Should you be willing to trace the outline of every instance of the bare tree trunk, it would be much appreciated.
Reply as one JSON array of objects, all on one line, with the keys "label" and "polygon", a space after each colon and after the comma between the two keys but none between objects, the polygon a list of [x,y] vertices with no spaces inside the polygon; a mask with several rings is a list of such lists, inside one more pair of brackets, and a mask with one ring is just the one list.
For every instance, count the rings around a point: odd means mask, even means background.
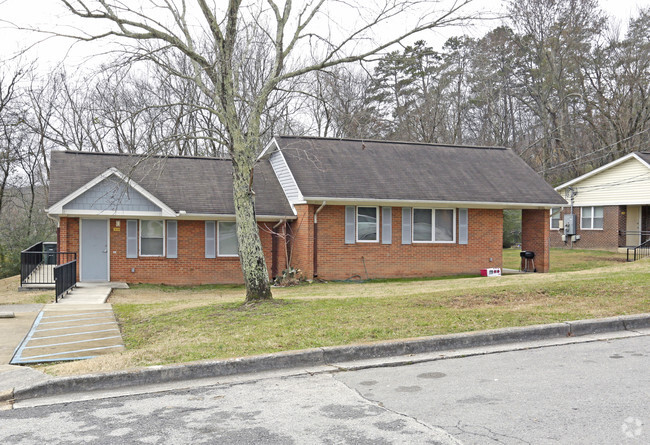
[{"label": "bare tree trunk", "polygon": [[[233,160],[233,195],[237,225],[237,233],[240,261],[246,287],[246,301],[266,300],[272,298],[269,277],[255,215],[254,192],[252,188],[254,157],[241,157]],[[247,150],[245,148],[235,148],[234,152],[240,153]]]}]

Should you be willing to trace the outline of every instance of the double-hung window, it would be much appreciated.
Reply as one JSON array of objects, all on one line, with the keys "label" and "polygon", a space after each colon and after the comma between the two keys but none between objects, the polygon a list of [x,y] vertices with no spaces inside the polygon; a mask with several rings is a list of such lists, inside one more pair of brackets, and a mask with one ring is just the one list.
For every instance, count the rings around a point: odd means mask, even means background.
[{"label": "double-hung window", "polygon": [[561,209],[560,207],[556,207],[551,209],[550,226],[550,228],[556,230],[560,229],[561,213]]},{"label": "double-hung window", "polygon": [[164,256],[164,221],[160,220],[140,220],[140,256]]},{"label": "double-hung window", "polygon": [[218,221],[217,240],[217,255],[222,256],[237,257],[239,252],[238,249],[238,243],[236,229],[236,223],[227,221]]},{"label": "double-hung window", "polygon": [[448,242],[450,243],[455,241],[455,217],[453,209],[427,209],[415,208],[413,211],[413,242]]},{"label": "double-hung window", "polygon": [[602,206],[595,206],[591,207],[581,207],[581,228],[589,230],[599,230],[603,229],[604,214]]},{"label": "double-hung window", "polygon": [[359,206],[357,209],[357,242],[378,242],[379,226],[378,207],[365,207]]}]

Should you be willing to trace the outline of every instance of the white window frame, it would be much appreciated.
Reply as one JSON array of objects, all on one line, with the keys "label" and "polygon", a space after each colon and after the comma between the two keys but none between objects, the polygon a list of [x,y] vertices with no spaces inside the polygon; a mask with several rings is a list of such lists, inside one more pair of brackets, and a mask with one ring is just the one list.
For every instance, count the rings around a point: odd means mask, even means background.
[{"label": "white window frame", "polygon": [[[457,213],[456,208],[436,208],[418,207],[416,208],[412,208],[411,213],[411,237],[412,243],[427,244],[452,244],[456,243],[457,233],[457,228],[456,230],[457,223],[456,219],[457,217]],[[435,214],[436,210],[452,210],[452,227],[453,231],[452,240],[437,241],[435,238]],[[415,240],[415,236],[414,232],[415,226],[415,209],[420,210],[431,210],[431,223],[432,231],[431,235],[432,241],[423,241]]]},{"label": "white window frame", "polygon": [[[355,225],[355,237],[357,243],[380,243],[380,212],[378,206],[356,206]],[[374,208],[376,215],[376,240],[360,240],[358,237],[359,232],[358,228],[359,218],[359,208]]]},{"label": "white window frame", "polygon": [[217,221],[216,235],[215,239],[216,247],[217,257],[223,257],[238,258],[240,254],[221,254],[219,249],[220,227],[221,223],[235,223],[235,221]]},{"label": "white window frame", "polygon": [[[603,231],[605,227],[604,220],[605,213],[604,210],[604,206],[581,206],[580,209],[580,230],[584,230]],[[603,228],[594,228],[595,208],[603,208]],[[583,227],[583,212],[584,208],[591,208],[590,227]]]},{"label": "white window frame", "polygon": [[[549,222],[551,231],[552,230],[558,230],[558,231],[562,228],[560,222],[561,221],[562,221],[563,208],[561,207],[554,207],[550,209],[550,218]],[[553,227],[553,209],[558,209],[558,227]]]},{"label": "white window frame", "polygon": [[[166,220],[162,219],[158,219],[144,220],[139,220],[138,249],[138,253],[139,257],[165,257],[166,253]],[[142,225],[143,221],[158,221],[162,222],[163,231],[162,236],[162,246],[163,246],[161,255],[154,255],[142,254],[141,250],[142,246]]]}]

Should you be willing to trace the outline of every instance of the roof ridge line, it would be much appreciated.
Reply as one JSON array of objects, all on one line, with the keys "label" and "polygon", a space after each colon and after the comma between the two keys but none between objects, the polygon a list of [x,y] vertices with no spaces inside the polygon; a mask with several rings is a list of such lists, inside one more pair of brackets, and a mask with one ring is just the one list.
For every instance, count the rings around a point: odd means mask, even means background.
[{"label": "roof ridge line", "polygon": [[391,140],[352,138],[321,137],[317,136],[307,136],[285,135],[277,135],[276,138],[299,139],[325,140],[336,141],[349,141],[368,142],[386,144],[418,145],[424,146],[458,148],[482,149],[499,150],[511,150],[510,148],[499,146],[489,146],[473,145],[455,144],[433,143],[414,141]]},{"label": "roof ridge line", "polygon": [[224,161],[232,161],[228,158],[219,158],[204,156],[193,156],[171,155],[151,155],[135,153],[125,153],[105,152],[101,152],[69,150],[55,150],[54,152],[67,154],[94,155],[100,155],[113,156],[138,158],[149,158],[166,159],[170,158],[177,159],[197,159],[201,160]]}]

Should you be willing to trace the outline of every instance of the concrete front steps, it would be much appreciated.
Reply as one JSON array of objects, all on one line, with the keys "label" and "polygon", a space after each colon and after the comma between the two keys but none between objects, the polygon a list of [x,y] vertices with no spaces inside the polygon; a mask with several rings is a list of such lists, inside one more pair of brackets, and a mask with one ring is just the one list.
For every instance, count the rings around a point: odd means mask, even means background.
[{"label": "concrete front steps", "polygon": [[110,282],[88,283],[80,282],[60,300],[57,304],[64,304],[68,305],[73,304],[105,304],[113,288],[129,289],[127,283],[115,282]]}]

